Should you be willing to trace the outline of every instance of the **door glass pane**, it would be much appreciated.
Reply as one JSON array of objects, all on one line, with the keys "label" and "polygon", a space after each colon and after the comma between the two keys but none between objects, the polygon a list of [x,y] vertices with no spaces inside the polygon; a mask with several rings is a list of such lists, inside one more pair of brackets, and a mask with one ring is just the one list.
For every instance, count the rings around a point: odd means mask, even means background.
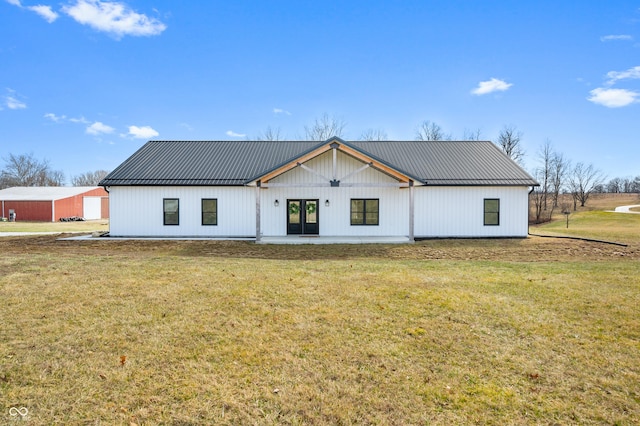
[{"label": "door glass pane", "polygon": [[289,217],[289,223],[292,224],[299,224],[300,222],[300,201],[289,201],[288,203]]},{"label": "door glass pane", "polygon": [[317,201],[306,201],[305,205],[306,213],[306,223],[309,224],[313,224],[317,223]]}]

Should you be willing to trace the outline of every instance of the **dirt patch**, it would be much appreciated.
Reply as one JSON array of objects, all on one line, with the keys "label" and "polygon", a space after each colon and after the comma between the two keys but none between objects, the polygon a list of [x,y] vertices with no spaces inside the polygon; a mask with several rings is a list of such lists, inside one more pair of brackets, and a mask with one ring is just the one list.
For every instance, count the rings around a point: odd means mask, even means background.
[{"label": "dirt patch", "polygon": [[41,236],[5,237],[0,239],[0,253],[28,254],[37,253],[47,253],[59,255],[129,256],[133,257],[160,256],[204,256],[228,258],[246,258],[307,260],[372,258],[418,260],[511,261],[520,262],[589,261],[623,260],[640,260],[640,248],[636,245],[624,247],[601,243],[563,239],[531,237],[524,239],[510,239],[430,240],[401,245],[379,244],[349,245],[258,245],[252,242],[240,241],[199,240],[193,241],[171,240],[108,240],[60,241],[60,236],[42,235]]}]

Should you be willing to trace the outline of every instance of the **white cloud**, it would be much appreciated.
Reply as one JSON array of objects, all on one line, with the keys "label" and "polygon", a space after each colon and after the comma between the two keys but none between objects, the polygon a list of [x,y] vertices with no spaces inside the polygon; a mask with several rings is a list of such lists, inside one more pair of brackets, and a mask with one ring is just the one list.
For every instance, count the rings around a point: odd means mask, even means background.
[{"label": "white cloud", "polygon": [[54,22],[59,16],[56,12],[54,12],[50,6],[45,5],[27,6],[23,6],[20,0],[6,0],[8,3],[21,8],[30,10],[36,13],[46,20],[50,23]]},{"label": "white cloud", "polygon": [[166,25],[158,20],[136,12],[132,10],[129,6],[123,3],[97,0],[76,0],[75,4],[63,7],[62,10],[80,24],[87,25],[97,30],[111,34],[118,39],[126,35],[135,36],[151,36],[160,34],[166,29]]},{"label": "white cloud", "polygon": [[139,139],[149,139],[154,137],[159,136],[159,133],[150,126],[140,126],[142,127],[134,126],[129,126],[129,131],[128,136]]},{"label": "white cloud", "polygon": [[282,114],[289,115],[290,117],[291,113],[290,112],[279,108],[274,108],[273,111],[274,114]]},{"label": "white cloud", "polygon": [[14,110],[27,108],[27,104],[10,95],[5,96],[5,105],[10,109]]},{"label": "white cloud", "polygon": [[57,13],[52,10],[50,6],[44,5],[38,5],[34,6],[29,6],[26,8],[35,12],[50,23],[54,22],[59,16]]},{"label": "white cloud", "polygon": [[640,66],[636,66],[625,71],[611,71],[606,74],[609,79],[607,82],[608,85],[611,85],[615,83],[620,80],[629,79],[640,79]]},{"label": "white cloud", "polygon": [[44,118],[46,118],[57,123],[61,123],[68,122],[79,124],[88,124],[90,123],[87,119],[83,117],[76,118],[70,117],[65,116],[67,115],[60,115],[60,116],[54,113],[48,113],[44,114]]},{"label": "white cloud", "polygon": [[55,123],[61,122],[66,120],[66,116],[65,115],[59,116],[53,113],[47,113],[43,115],[45,116],[44,117],[51,120],[52,121],[57,122]]},{"label": "white cloud", "polygon": [[614,108],[623,107],[638,102],[638,97],[640,97],[640,93],[624,89],[601,88],[597,88],[590,91],[591,97],[586,98],[591,102],[610,108]]},{"label": "white cloud", "polygon": [[87,127],[86,129],[86,133],[94,135],[104,134],[108,134],[113,133],[114,129],[114,128],[111,127],[100,122],[94,122],[94,123]]},{"label": "white cloud", "polygon": [[230,130],[226,132],[226,135],[232,137],[245,137],[246,135],[247,134],[242,134],[234,132],[231,130]]},{"label": "white cloud", "polygon": [[477,88],[474,89],[470,92],[475,95],[483,95],[491,93],[498,91],[505,91],[509,89],[513,84],[494,78],[489,79],[491,80],[480,82]]},{"label": "white cloud", "polygon": [[624,41],[629,40],[629,41],[633,40],[633,37],[629,35],[608,35],[600,38],[601,42],[613,41],[617,41],[621,40]]},{"label": "white cloud", "polygon": [[82,117],[78,118],[69,118],[69,121],[73,123],[88,124],[89,124],[89,122],[86,118]]}]

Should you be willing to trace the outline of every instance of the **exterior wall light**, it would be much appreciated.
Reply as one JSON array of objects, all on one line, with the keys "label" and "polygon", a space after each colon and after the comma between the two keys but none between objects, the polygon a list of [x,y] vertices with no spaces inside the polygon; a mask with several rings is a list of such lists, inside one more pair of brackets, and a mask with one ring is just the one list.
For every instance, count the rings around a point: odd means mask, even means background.
[{"label": "exterior wall light", "polygon": [[325,206],[328,207],[329,207],[330,203],[330,202],[327,198],[325,201]]},{"label": "exterior wall light", "polygon": [[279,201],[277,198],[274,202],[274,206],[277,207],[279,206]]}]

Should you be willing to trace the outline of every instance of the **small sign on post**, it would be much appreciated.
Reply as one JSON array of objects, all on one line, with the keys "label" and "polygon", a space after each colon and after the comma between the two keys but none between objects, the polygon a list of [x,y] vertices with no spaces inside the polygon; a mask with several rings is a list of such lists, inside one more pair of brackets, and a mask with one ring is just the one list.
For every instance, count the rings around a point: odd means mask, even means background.
[{"label": "small sign on post", "polygon": [[569,209],[564,209],[562,213],[566,216],[566,227],[568,230],[569,222],[569,217],[570,213],[571,213]]}]

